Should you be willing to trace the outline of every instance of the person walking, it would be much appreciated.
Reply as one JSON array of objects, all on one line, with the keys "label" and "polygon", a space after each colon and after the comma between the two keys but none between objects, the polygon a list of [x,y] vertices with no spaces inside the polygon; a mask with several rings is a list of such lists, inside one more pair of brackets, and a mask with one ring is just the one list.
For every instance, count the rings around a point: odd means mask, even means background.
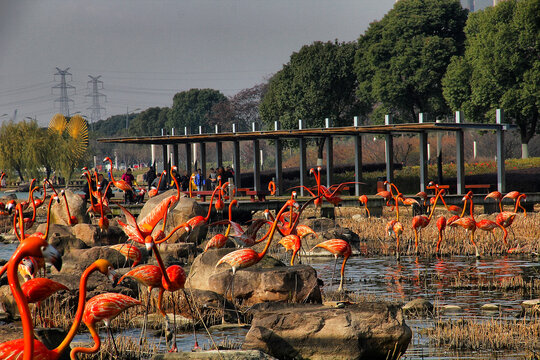
[{"label": "person walking", "polygon": [[[126,172],[122,175],[122,180],[123,180],[132,187],[135,179],[132,173],[132,172],[131,168],[127,168]],[[134,201],[134,196],[133,191],[129,190],[128,190],[125,193],[124,203],[128,204]]]}]

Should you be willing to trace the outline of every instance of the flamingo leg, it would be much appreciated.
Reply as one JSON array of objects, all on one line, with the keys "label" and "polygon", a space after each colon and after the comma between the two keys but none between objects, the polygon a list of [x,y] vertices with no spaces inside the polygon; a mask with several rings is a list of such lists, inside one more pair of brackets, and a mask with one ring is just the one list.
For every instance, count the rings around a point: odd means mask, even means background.
[{"label": "flamingo leg", "polygon": [[476,258],[480,258],[480,256],[478,248],[474,240],[474,232],[471,232],[471,241],[475,248],[476,254]]},{"label": "flamingo leg", "polygon": [[[184,296],[190,312],[190,314],[192,317],[192,326],[195,343],[194,347],[192,350],[198,349],[200,348],[198,344],[195,326],[195,314],[192,307],[189,299],[184,289],[183,288],[181,289]],[[203,322],[202,318],[201,319]]]},{"label": "flamingo leg", "polygon": [[114,337],[110,328],[107,324],[106,326],[107,332],[109,337],[110,337],[113,344],[113,345],[115,352],[115,357],[118,358],[118,350],[115,341]]},{"label": "flamingo leg", "polygon": [[335,272],[337,263],[337,255],[335,255],[335,259],[334,264],[332,276],[330,284],[330,287],[334,286],[333,285],[333,281],[335,276]]},{"label": "flamingo leg", "polygon": [[233,272],[233,277],[231,277],[231,281],[229,281],[228,286],[227,286],[223,295],[224,296],[223,311],[222,320],[222,324],[224,324],[226,323],[225,319],[226,303],[226,297],[228,292],[231,287],[232,282],[234,277],[234,273]]},{"label": "flamingo leg", "polygon": [[439,232],[439,236],[438,241],[436,245],[436,253],[439,253],[440,247],[441,241],[442,243],[443,237],[442,232]]},{"label": "flamingo leg", "polygon": [[414,228],[415,240],[415,249],[417,256],[418,254],[418,232],[417,228]]},{"label": "flamingo leg", "polygon": [[237,315],[237,321],[240,326],[241,324],[240,317],[238,309],[236,305],[234,294],[234,273],[233,276],[231,280],[231,299],[233,303],[234,308]]},{"label": "flamingo leg", "polygon": [[[146,309],[144,317],[143,328],[142,326],[139,342],[140,347],[142,345],[143,338],[146,334],[147,328],[148,315],[150,303],[151,295],[151,288],[148,292],[148,297],[146,303]],[[140,348],[139,357],[140,357],[142,349]]]},{"label": "flamingo leg", "polygon": [[174,299],[174,295],[175,294],[171,293],[171,300],[173,307],[173,326],[172,341],[172,345],[170,350],[168,351],[171,352],[178,352],[178,350],[176,342],[176,303]]},{"label": "flamingo leg", "polygon": [[396,258],[398,262],[400,259],[400,240],[399,235],[396,234]]}]

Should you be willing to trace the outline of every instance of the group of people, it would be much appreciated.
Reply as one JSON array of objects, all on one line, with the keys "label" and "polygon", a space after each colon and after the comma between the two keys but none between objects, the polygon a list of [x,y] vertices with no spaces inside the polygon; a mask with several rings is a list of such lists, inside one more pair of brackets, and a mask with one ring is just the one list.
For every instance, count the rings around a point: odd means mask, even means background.
[{"label": "group of people", "polygon": [[[229,166],[225,169],[222,165],[216,169],[211,168],[207,179],[203,178],[202,169],[198,167],[197,171],[190,176],[189,178],[185,172],[181,174],[174,170],[172,171],[171,176],[175,177],[182,191],[185,191],[189,190],[189,184],[191,176],[192,178],[192,190],[214,190],[219,183],[219,176],[222,182],[228,181],[229,178],[233,178],[234,174],[233,169]],[[164,191],[175,186],[171,179],[170,183],[165,179],[159,183],[160,175],[162,174],[157,174],[154,166],[151,166],[147,173],[145,175],[145,179],[148,184],[148,190],[159,187],[158,191]]]}]

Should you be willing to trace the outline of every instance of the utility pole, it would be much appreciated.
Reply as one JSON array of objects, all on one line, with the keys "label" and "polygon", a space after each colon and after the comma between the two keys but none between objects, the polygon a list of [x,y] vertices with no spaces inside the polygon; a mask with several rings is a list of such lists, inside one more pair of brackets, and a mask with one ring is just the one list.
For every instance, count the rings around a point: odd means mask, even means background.
[{"label": "utility pole", "polygon": [[60,97],[54,100],[55,103],[58,102],[60,103],[60,112],[65,116],[69,117],[70,115],[69,106],[69,102],[75,102],[70,98],[68,96],[68,90],[74,89],[73,90],[74,95],[77,92],[74,86],[67,84],[66,79],[66,75],[73,76],[69,71],[69,67],[64,70],[62,70],[56,67],[57,73],[53,74],[60,76],[60,83],[52,87],[51,92],[55,89],[60,89]]},{"label": "utility pole", "polygon": [[98,91],[99,89],[103,89],[103,81],[99,80],[101,75],[95,77],[90,75],[87,76],[91,79],[87,83],[87,89],[90,82],[92,85],[92,93],[85,95],[92,98],[92,105],[86,109],[91,110],[90,120],[91,124],[92,131],[93,129],[93,123],[101,120],[101,110],[105,111],[105,108],[100,105],[100,98],[102,97],[106,100],[106,95]]}]

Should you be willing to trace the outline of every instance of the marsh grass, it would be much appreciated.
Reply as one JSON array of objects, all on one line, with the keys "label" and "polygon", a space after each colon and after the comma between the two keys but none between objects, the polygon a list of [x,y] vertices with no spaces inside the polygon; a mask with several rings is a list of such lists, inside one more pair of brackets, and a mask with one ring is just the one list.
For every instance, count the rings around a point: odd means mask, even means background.
[{"label": "marsh grass", "polygon": [[454,350],[470,350],[474,351],[481,350],[528,350],[534,353],[540,349],[540,320],[536,317],[532,318],[512,319],[499,316],[500,317],[484,320],[469,319],[451,320],[443,320],[439,319],[435,324],[434,328],[427,329],[426,333],[432,345],[437,346],[444,346]]}]

